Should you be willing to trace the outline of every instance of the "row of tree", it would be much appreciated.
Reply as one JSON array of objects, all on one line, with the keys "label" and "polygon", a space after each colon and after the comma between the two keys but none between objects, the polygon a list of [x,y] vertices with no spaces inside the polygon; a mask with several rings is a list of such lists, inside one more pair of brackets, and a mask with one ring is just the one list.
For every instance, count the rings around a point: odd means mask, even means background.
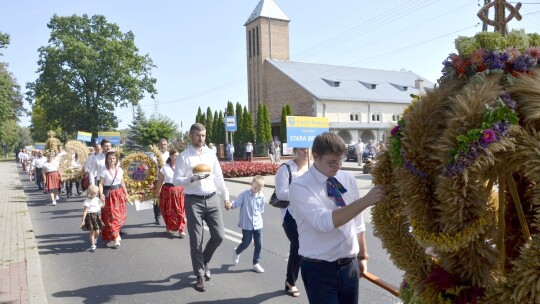
[{"label": "row of tree", "polygon": [[[8,64],[0,61],[0,142],[2,146],[3,153],[11,152],[26,142],[20,141],[25,137],[20,133],[24,131],[18,126],[19,118],[22,115],[26,113],[26,112],[23,106],[23,98],[20,91],[20,87],[12,73],[8,71]],[[8,47],[10,43],[10,38],[9,34],[0,32],[0,56],[4,56],[1,50]]]},{"label": "row of tree", "polygon": [[[235,108],[230,100],[225,111],[213,111],[209,106],[204,113],[199,106],[195,121],[206,126],[206,144],[212,143],[216,145],[222,144],[233,143],[235,148],[235,153],[238,157],[244,155],[246,143],[250,142],[254,144],[256,155],[267,155],[268,151],[268,145],[274,142],[274,138],[272,134],[272,130],[268,107],[262,103],[258,105],[256,122],[254,123],[251,114],[246,107],[237,102]],[[291,107],[288,104],[282,108],[281,119],[281,125],[279,137],[281,142],[286,142],[286,116],[292,115]],[[231,142],[231,134],[226,134],[225,129],[225,116],[236,116],[237,131],[233,132]]]}]

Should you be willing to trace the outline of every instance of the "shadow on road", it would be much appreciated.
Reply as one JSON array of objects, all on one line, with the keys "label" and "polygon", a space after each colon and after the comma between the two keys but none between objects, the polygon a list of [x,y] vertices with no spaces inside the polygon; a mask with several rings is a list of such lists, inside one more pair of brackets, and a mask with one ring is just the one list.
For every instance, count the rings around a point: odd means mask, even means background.
[{"label": "shadow on road", "polygon": [[[193,278],[190,278],[191,272],[176,274],[162,280],[148,280],[132,282],[126,282],[115,284],[100,285],[71,290],[60,291],[52,294],[53,297],[60,298],[80,298],[84,299],[82,303],[89,304],[106,303],[110,303],[114,302],[116,296],[154,293],[166,291],[172,291],[184,288],[192,288]],[[75,301],[73,300],[64,299],[64,301]],[[171,281],[177,281],[175,282],[171,283]]]}]

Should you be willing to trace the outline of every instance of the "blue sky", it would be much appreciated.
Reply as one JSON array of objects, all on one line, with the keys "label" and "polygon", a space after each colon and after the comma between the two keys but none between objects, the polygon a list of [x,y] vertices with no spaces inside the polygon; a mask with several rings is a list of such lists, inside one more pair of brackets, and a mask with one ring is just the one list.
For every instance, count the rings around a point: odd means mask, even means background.
[{"label": "blue sky", "polygon": [[[214,111],[224,109],[228,100],[247,105],[246,53],[244,24],[259,1],[255,0],[199,0],[195,1],[177,0],[144,1],[126,0],[61,0],[47,1],[13,0],[4,2],[0,11],[0,31],[11,35],[11,43],[0,60],[9,63],[9,68],[25,92],[25,84],[36,79],[38,48],[46,44],[51,32],[46,26],[53,14],[61,15],[103,14],[109,22],[116,23],[123,32],[132,31],[141,54],[149,54],[157,66],[151,74],[157,79],[157,95],[155,101],[147,97],[140,102],[148,117],[156,111],[174,120],[179,125],[182,120],[184,132],[193,123],[199,106],[205,111],[208,106]],[[276,0],[278,5],[290,19],[290,59],[296,61],[391,70],[410,70],[434,82],[440,77],[441,63],[454,49],[453,40],[459,36],[472,36],[481,30],[480,20],[476,15],[483,0],[389,0],[385,1],[329,0],[296,1]],[[523,28],[528,32],[540,32],[540,3],[532,1],[523,4],[521,9],[522,21],[511,21],[509,28]],[[119,108],[116,112],[120,120],[120,128],[126,128],[132,118],[132,108]],[[20,124],[28,126],[31,119],[23,117]]]}]

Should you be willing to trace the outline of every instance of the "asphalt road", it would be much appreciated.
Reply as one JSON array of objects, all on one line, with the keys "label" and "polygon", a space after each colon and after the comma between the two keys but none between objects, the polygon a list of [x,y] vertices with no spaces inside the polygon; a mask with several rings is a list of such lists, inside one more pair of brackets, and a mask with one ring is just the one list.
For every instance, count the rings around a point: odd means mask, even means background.
[{"label": "asphalt road", "polygon": [[[128,220],[124,227],[127,233],[123,238],[121,247],[117,249],[108,248],[104,241],[100,240],[96,252],[88,251],[88,233],[80,230],[83,197],[66,198],[64,193],[56,207],[51,206],[47,196],[37,190],[34,183],[21,174],[21,178],[28,200],[28,204],[40,255],[45,288],[49,303],[232,303],[238,304],[269,303],[308,303],[301,280],[297,283],[302,296],[293,299],[284,292],[285,271],[288,252],[288,241],[281,227],[279,210],[268,206],[264,214],[263,250],[261,261],[266,273],[260,274],[253,272],[251,262],[253,251],[252,245],[241,255],[239,265],[234,265],[232,261],[232,251],[241,240],[241,230],[237,228],[238,210],[223,211],[226,239],[216,252],[210,265],[213,276],[206,284],[207,292],[199,293],[193,287],[195,281],[190,260],[188,238],[180,239],[176,236],[172,237],[166,233],[163,225],[155,225],[152,210],[136,211],[133,205],[128,207]],[[367,233],[370,258],[368,270],[397,286],[401,282],[402,273],[393,266],[379,240],[373,237],[368,215]],[[398,299],[368,281],[360,279],[360,303],[401,303]],[[240,183],[226,182],[233,199],[249,186]],[[264,188],[264,192],[268,199],[274,189]],[[365,175],[360,179],[370,179]]]}]

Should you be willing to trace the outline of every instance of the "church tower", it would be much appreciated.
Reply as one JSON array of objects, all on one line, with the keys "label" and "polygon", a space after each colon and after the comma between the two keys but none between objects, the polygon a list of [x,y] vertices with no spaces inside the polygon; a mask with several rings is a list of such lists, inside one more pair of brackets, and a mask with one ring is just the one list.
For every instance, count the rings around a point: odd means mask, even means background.
[{"label": "church tower", "polygon": [[273,0],[261,0],[244,25],[246,28],[246,44],[248,87],[248,109],[252,114],[255,122],[257,108],[259,103],[266,103],[263,99],[264,81],[264,63],[266,59],[289,60],[289,34],[288,29],[289,19],[277,5]]}]

